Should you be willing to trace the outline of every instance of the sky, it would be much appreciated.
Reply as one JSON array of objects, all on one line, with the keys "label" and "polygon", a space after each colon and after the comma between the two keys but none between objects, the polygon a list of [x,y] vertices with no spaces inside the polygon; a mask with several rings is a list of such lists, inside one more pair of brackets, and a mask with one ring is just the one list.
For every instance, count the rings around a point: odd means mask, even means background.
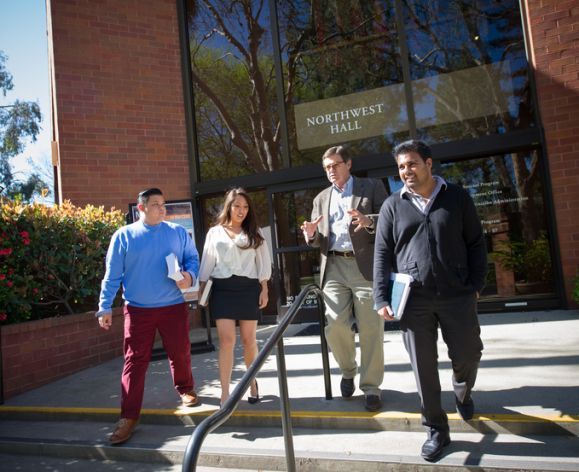
[{"label": "sky", "polygon": [[24,152],[12,159],[13,170],[18,172],[29,173],[30,169],[27,162],[30,157],[35,162],[49,162],[51,156],[50,147],[52,127],[50,113],[50,93],[48,59],[48,49],[45,0],[0,0],[0,49],[8,56],[5,65],[6,69],[12,74],[14,87],[5,97],[0,92],[0,104],[4,105],[12,103],[16,100],[38,102],[42,114],[41,131],[35,143],[28,140]]}]

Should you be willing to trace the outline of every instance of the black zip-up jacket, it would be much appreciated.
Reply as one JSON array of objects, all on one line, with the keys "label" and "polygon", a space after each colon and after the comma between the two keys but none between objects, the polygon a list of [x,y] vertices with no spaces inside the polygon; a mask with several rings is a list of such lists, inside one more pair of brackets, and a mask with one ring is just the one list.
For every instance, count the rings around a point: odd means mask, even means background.
[{"label": "black zip-up jacket", "polygon": [[458,296],[481,291],[484,285],[487,269],[487,251],[481,224],[473,202],[470,196],[462,187],[447,182],[437,195],[428,214],[423,214],[410,200],[408,195],[401,196],[399,191],[391,195],[381,206],[376,234],[374,260],[374,296],[376,305],[382,305],[387,302],[387,284],[391,272],[398,272],[411,275],[414,279],[413,287],[423,287],[443,296]]}]

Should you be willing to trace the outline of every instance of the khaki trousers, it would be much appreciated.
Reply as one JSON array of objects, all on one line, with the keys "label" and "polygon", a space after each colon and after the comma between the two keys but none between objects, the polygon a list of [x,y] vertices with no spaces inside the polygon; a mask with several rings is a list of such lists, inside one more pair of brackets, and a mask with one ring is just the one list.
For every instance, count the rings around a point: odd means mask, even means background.
[{"label": "khaki trousers", "polygon": [[344,378],[354,378],[357,372],[355,336],[352,326],[355,321],[358,329],[360,352],[360,389],[366,394],[379,394],[384,375],[384,321],[373,308],[372,282],[365,279],[360,272],[355,259],[329,255],[325,272],[325,281],[323,287],[327,324],[325,331],[328,343]]}]

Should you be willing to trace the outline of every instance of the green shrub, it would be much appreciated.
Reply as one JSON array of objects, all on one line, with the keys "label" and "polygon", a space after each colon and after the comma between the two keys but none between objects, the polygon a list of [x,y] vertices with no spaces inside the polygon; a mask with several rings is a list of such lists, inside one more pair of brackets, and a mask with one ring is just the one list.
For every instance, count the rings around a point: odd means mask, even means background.
[{"label": "green shrub", "polygon": [[530,242],[512,241],[502,241],[498,243],[498,247],[491,255],[492,259],[502,265],[505,269],[513,271],[519,279],[528,282],[548,282],[552,280],[552,267],[549,246],[549,242],[545,235],[541,233],[541,236],[535,240]]},{"label": "green shrub", "polygon": [[122,225],[124,220],[122,213],[117,210],[106,211],[101,207],[87,206],[83,208],[77,207],[68,202],[58,206],[50,207],[40,204],[25,204],[20,201],[0,201],[0,322],[6,324],[70,313],[96,308],[100,284],[104,271],[104,260],[110,239],[114,231]]}]

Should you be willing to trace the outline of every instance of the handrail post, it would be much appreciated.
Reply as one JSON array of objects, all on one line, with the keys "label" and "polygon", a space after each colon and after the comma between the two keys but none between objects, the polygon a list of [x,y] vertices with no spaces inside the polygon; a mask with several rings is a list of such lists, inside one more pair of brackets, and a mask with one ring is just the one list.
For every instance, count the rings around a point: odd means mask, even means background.
[{"label": "handrail post", "polygon": [[[294,303],[278,324],[273,333],[267,340],[228,399],[219,410],[203,420],[194,430],[185,449],[182,472],[195,472],[197,461],[205,436],[228,420],[252,382],[277,344],[278,379],[280,391],[282,422],[286,452],[287,468],[288,472],[295,472],[295,458],[288,391],[287,386],[287,373],[283,343],[283,334],[304,303],[307,295],[314,290],[317,294],[319,307],[323,307],[323,301],[319,287],[311,283],[303,288]],[[323,310],[319,310],[321,327],[322,360],[324,365],[324,377],[326,389],[326,399],[332,399],[327,345],[323,329],[325,320]]]},{"label": "handrail post", "polygon": [[325,320],[324,303],[321,290],[316,290],[320,329],[320,337],[322,360],[323,370],[324,374],[325,396],[326,400],[331,400],[333,399],[331,383],[328,348],[325,332]]},{"label": "handrail post", "polygon": [[288,472],[295,472],[295,455],[294,451],[292,427],[290,409],[287,382],[287,373],[283,340],[282,336],[277,344],[276,354],[278,369],[278,379],[280,394],[280,403],[281,409],[282,427],[284,439],[285,450],[287,469]]}]

